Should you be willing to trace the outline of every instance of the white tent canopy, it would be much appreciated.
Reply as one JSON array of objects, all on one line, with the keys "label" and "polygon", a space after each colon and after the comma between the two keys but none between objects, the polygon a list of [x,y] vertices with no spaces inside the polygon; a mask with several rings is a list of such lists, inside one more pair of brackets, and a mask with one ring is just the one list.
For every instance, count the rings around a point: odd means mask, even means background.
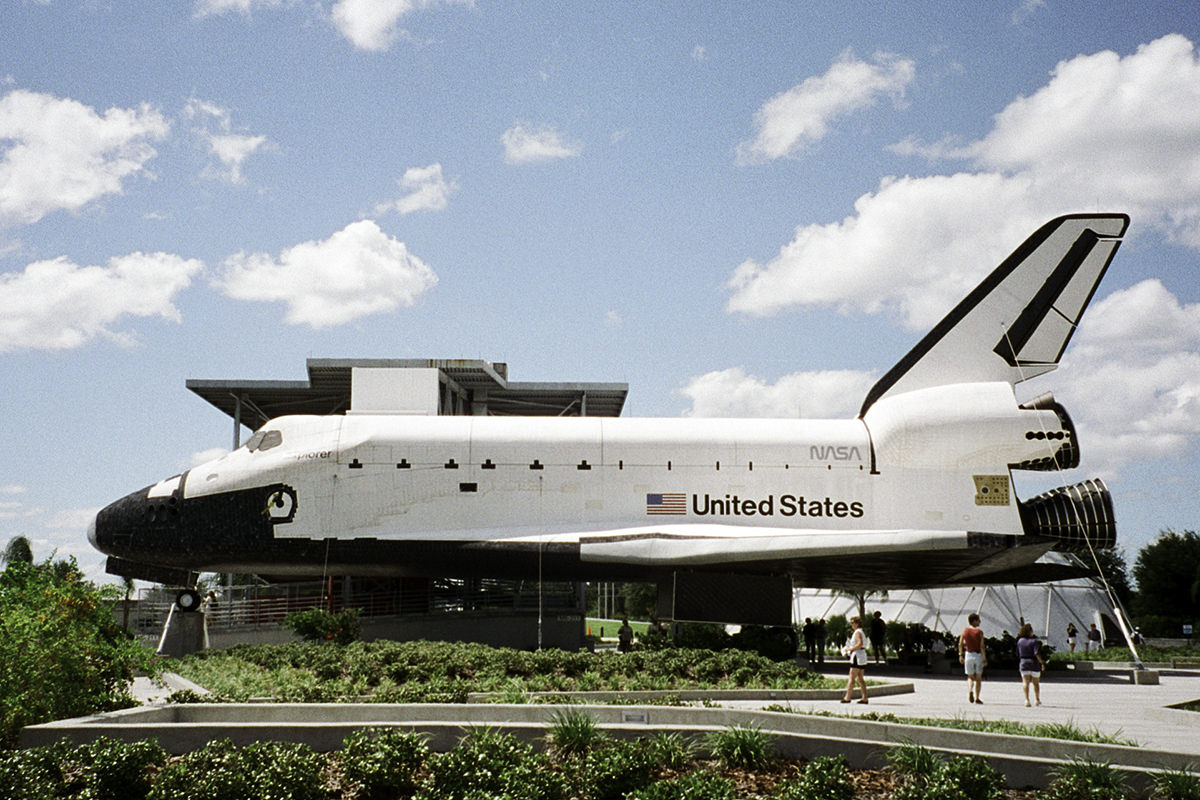
[{"label": "white tent canopy", "polygon": [[[985,635],[998,638],[1005,630],[1015,637],[1023,620],[1030,623],[1038,636],[1059,650],[1067,650],[1066,631],[1068,622],[1073,622],[1080,631],[1077,649],[1084,649],[1087,630],[1094,622],[1106,639],[1120,636],[1112,608],[1102,585],[1093,579],[1077,579],[1055,583],[901,590],[867,596],[868,615],[880,610],[886,622],[920,623],[933,630],[957,634],[966,626],[969,613],[979,613]],[[807,616],[815,619],[841,615],[848,617],[858,613],[856,599],[826,590],[798,589],[794,595],[793,617],[802,623]]]}]

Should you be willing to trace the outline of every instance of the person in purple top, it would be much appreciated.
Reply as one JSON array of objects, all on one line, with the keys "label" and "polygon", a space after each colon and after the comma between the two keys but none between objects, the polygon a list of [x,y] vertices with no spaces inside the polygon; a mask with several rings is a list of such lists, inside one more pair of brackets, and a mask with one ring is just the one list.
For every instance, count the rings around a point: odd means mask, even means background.
[{"label": "person in purple top", "polygon": [[1029,690],[1032,683],[1036,705],[1040,706],[1040,673],[1044,668],[1045,664],[1040,652],[1041,643],[1034,635],[1032,627],[1028,622],[1020,627],[1016,648],[1019,661],[1018,668],[1021,676],[1026,708],[1030,706]]}]

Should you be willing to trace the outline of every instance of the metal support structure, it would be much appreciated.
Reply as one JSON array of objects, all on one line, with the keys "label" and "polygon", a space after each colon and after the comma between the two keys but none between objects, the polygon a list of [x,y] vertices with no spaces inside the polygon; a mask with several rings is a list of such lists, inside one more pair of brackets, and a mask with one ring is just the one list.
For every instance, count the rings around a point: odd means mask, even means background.
[{"label": "metal support structure", "polygon": [[234,413],[233,417],[234,421],[233,436],[233,450],[237,450],[240,446],[240,430],[242,426],[241,418],[242,400],[240,395],[234,395],[235,405]]}]

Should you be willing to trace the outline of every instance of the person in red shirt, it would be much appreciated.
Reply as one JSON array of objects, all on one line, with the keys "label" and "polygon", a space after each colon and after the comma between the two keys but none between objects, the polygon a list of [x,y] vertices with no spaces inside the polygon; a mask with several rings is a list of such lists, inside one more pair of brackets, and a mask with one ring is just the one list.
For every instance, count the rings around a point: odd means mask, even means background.
[{"label": "person in red shirt", "polygon": [[979,628],[980,618],[977,613],[971,613],[968,618],[968,625],[961,633],[958,643],[958,649],[960,661],[964,666],[964,670],[967,678],[969,694],[968,703],[983,704],[980,698],[983,670],[987,664],[986,647],[982,630]]}]

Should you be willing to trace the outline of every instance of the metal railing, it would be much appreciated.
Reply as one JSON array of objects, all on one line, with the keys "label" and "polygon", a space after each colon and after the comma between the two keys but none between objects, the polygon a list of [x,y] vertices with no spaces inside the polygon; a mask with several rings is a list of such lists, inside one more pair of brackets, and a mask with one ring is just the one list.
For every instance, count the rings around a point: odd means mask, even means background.
[{"label": "metal railing", "polygon": [[[336,578],[324,581],[228,586],[201,589],[208,631],[278,627],[289,614],[312,609],[341,610],[358,608],[361,619],[456,613],[508,613],[541,609],[545,614],[583,613],[584,596],[576,584],[523,581],[436,579],[390,579],[384,580]],[[157,634],[175,600],[176,590],[157,587],[139,590],[137,599],[129,602],[128,629],[137,634]],[[123,603],[117,603],[117,620],[124,621]]]}]

